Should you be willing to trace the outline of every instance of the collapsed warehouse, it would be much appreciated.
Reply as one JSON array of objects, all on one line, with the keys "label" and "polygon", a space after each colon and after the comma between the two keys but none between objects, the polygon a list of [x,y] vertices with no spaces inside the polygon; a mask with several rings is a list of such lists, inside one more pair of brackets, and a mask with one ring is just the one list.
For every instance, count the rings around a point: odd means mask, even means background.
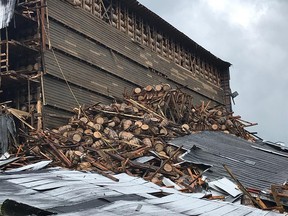
[{"label": "collapsed warehouse", "polygon": [[[76,2],[51,0],[46,2],[42,1],[25,1],[17,3],[15,12],[9,26],[1,30],[2,58],[1,75],[2,79],[1,96],[4,100],[13,102],[9,106],[29,112],[34,116],[33,125],[41,114],[43,118],[43,128],[58,126],[64,122],[63,117],[70,116],[73,108],[83,104],[88,106],[98,102],[109,103],[116,98],[121,98],[125,88],[129,89],[162,83],[167,83],[174,87],[179,85],[186,92],[192,95],[195,103],[211,100],[215,104],[225,105],[231,110],[229,79],[229,68],[230,64],[217,58],[156,15],[135,1],[83,1]],[[66,82],[70,83],[70,88],[67,87]]]},{"label": "collapsed warehouse", "polygon": [[[281,185],[287,178],[287,154],[284,150],[266,143],[251,145],[257,139],[244,128],[255,124],[241,120],[239,116],[233,116],[231,100],[234,96],[231,92],[229,84],[229,70],[230,64],[216,57],[135,0],[116,1],[108,0],[13,0],[0,5],[6,12],[3,16],[1,30],[1,105],[2,111],[13,114],[16,123],[15,130],[9,130],[13,138],[16,130],[24,139],[14,148],[13,157],[0,164],[1,170],[12,171],[24,165],[34,162],[53,161],[52,165],[96,172],[115,181],[119,180],[113,174],[124,172],[131,176],[137,176],[153,182],[162,187],[172,187],[184,192],[198,192],[207,189],[207,183],[203,177],[206,173],[213,181],[225,176],[235,180],[234,174],[228,175],[222,165],[226,163],[249,188],[239,186],[241,195],[248,197],[256,207],[269,210],[277,209],[283,212],[287,205],[286,197],[287,187]],[[233,149],[218,153],[216,144],[207,149],[207,140],[214,144],[213,139],[222,144],[223,149]],[[261,157],[271,158],[268,167],[253,167],[255,163],[264,164]],[[260,192],[274,184],[272,192],[264,195]],[[207,130],[224,132],[218,133],[193,133]],[[227,133],[242,137],[241,142],[237,138]],[[231,199],[239,200],[239,193]],[[216,195],[210,195],[209,199],[217,199]],[[275,177],[267,176],[273,170]],[[10,122],[10,117],[1,122]],[[184,136],[182,141],[176,137]],[[256,154],[257,159],[250,159]],[[227,199],[220,195],[219,199]],[[252,176],[259,171],[258,176]]]}]

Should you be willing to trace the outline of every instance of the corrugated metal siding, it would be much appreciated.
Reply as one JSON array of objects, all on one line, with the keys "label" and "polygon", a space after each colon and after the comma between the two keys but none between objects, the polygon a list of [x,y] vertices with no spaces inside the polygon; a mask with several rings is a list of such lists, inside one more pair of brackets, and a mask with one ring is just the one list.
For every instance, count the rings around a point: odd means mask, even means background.
[{"label": "corrugated metal siding", "polygon": [[[54,45],[64,51],[82,58],[82,60],[88,60],[91,64],[91,58],[87,58],[87,52],[91,50],[86,48],[90,46],[103,51],[103,47],[99,49],[99,45],[80,36],[80,33],[85,35],[115,51],[113,55],[109,49],[105,49],[110,53],[111,57],[119,58],[118,52],[119,53],[140,64],[146,67],[150,67],[164,74],[172,80],[177,82],[181,85],[187,86],[191,89],[212,99],[221,103],[223,103],[223,90],[206,81],[200,77],[194,77],[190,71],[184,69],[173,63],[163,59],[156,54],[132,41],[127,35],[110,26],[105,22],[81,9],[77,9],[77,13],[75,13],[75,8],[69,4],[53,0],[48,1],[49,16],[58,21],[79,32],[78,34],[77,34],[70,30],[63,28],[51,21],[50,26],[50,33],[53,45],[53,37],[57,35],[61,35],[61,38],[57,37]],[[109,69],[109,63],[100,66]],[[81,49],[85,49],[86,53],[79,54]],[[84,41],[88,41],[85,46]],[[95,52],[91,55],[95,57]],[[129,62],[126,58],[124,62]],[[63,35],[67,35],[64,39]],[[58,40],[62,38],[62,42]],[[94,59],[95,65],[97,61]],[[116,60],[113,58],[112,62]],[[119,68],[115,70],[118,72]]]},{"label": "corrugated metal siding", "polygon": [[[107,96],[122,98],[122,94],[125,88],[132,89],[138,86],[122,79],[114,76],[106,72],[84,62],[71,57],[56,51],[54,51],[55,55],[66,78],[70,82],[80,87],[96,92],[100,93]],[[45,54],[46,72],[49,74],[59,78],[59,79],[63,79],[63,76],[57,64],[54,56],[51,51],[46,51]]]},{"label": "corrugated metal siding", "polygon": [[[45,104],[51,106],[69,111],[70,111],[74,110],[72,109],[79,106],[78,105],[71,92],[65,82],[52,77],[51,77],[47,75],[43,77],[44,91]],[[112,98],[110,99],[103,96],[95,92],[89,91],[83,88],[71,84],[70,86],[72,90],[80,104],[81,105],[85,104],[87,106],[95,104],[99,102],[101,102],[105,104],[109,104],[110,103]]]},{"label": "corrugated metal siding", "polygon": [[[202,101],[213,100],[212,104],[223,103],[223,90],[202,80],[193,76],[191,72],[175,64],[152,52],[149,48],[143,47],[133,41],[125,34],[119,31],[98,18],[81,9],[77,10],[71,5],[62,1],[48,0],[48,6],[50,19],[49,24],[49,38],[54,51],[48,50],[44,51],[45,73],[43,83],[44,87],[45,111],[59,115],[71,115],[72,109],[78,105],[71,93],[64,80],[61,70],[64,74],[80,104],[92,105],[98,102],[109,104],[113,98],[121,98],[125,89],[130,90],[136,87],[163,83],[167,83],[174,87],[183,87],[183,91],[194,96],[194,104]],[[45,127],[54,127],[59,124],[63,124],[64,119],[48,116],[44,120]],[[56,58],[60,65],[59,69]]]},{"label": "corrugated metal siding", "polygon": [[[151,84],[156,81],[159,76],[153,73],[146,68],[139,65],[132,61],[129,61],[129,59],[123,57],[117,53],[101,45],[96,43],[91,40],[87,39],[80,35],[66,28],[62,25],[60,25],[54,22],[50,22],[50,28],[51,40],[52,46],[65,52],[89,64],[92,64],[118,77],[118,79],[122,78],[132,83],[134,83],[140,86]],[[65,35],[63,38],[63,31]],[[93,73],[89,74],[92,75]]]},{"label": "corrugated metal siding", "polygon": [[[150,84],[155,84],[161,82],[166,82],[167,79],[160,75],[153,72],[147,68],[140,65],[105,47],[89,39],[85,38],[79,34],[73,31],[68,29],[64,26],[51,20],[50,25],[51,42],[53,46],[81,60],[101,68],[113,74],[138,85],[143,86]],[[222,95],[217,95],[218,92],[212,86],[200,81],[193,79],[186,79],[193,76],[189,72],[184,69],[178,70],[175,64],[160,58],[160,60],[151,60],[151,64],[157,63],[164,69],[161,71],[167,71],[171,74],[165,73],[166,77],[183,85],[188,86],[192,86],[194,91],[204,93],[208,97],[217,101],[220,102],[222,98]],[[187,74],[184,77],[183,72]]]},{"label": "corrugated metal siding", "polygon": [[[244,186],[261,190],[268,189],[270,188],[271,184],[283,184],[283,182],[287,180],[288,166],[287,157],[283,157],[275,154],[258,150],[252,147],[253,145],[267,149],[267,147],[263,144],[259,145],[255,143],[254,144],[238,137],[220,132],[203,131],[203,132],[175,139],[171,143],[180,146],[184,145],[184,148],[190,149],[195,145],[200,149],[192,150],[184,156],[184,159],[194,162],[214,165],[209,172],[206,172],[207,177],[211,179],[218,179],[224,176],[230,178],[228,174],[223,167],[225,163],[233,172]],[[282,154],[288,156],[288,154],[275,149],[274,151]],[[247,161],[254,162],[252,164]]]},{"label": "corrugated metal siding", "polygon": [[135,43],[125,34],[110,26],[106,23],[97,17],[87,12],[80,8],[76,10],[72,5],[66,2],[57,0],[48,0],[47,4],[48,6],[49,16],[71,28],[76,30],[80,32],[88,37],[95,39],[102,44],[106,45],[114,50],[119,50],[122,54],[131,58],[140,63],[144,63],[142,59],[138,58],[139,54],[140,47],[138,47],[138,50],[132,50],[128,49]]},{"label": "corrugated metal siding", "polygon": [[[78,87],[94,91],[104,95],[112,95],[121,98],[125,88],[129,91],[138,86],[119,78],[121,77],[116,77],[104,71],[73,58],[57,51],[54,52],[62,70],[68,81]],[[177,87],[172,81],[167,80],[163,77],[155,75],[151,72],[147,75],[147,79],[141,75],[133,76],[133,80],[130,79],[129,72],[127,75],[130,81],[136,83],[141,83],[141,80],[143,85],[164,83],[164,82],[169,84],[173,87]],[[46,70],[47,74],[51,75],[60,79],[64,79],[57,64],[54,56],[51,51],[46,51],[45,56]],[[200,95],[194,95],[194,102],[198,104],[202,100],[208,100]],[[45,88],[48,95],[52,94],[52,92],[47,92],[51,90],[46,87],[44,82],[44,88]],[[188,94],[192,94],[191,90],[185,89],[181,89]],[[66,85],[65,82],[61,82],[61,84]],[[145,73],[149,70],[142,72]],[[122,60],[121,62],[127,62]],[[67,107],[67,103],[66,105],[63,107]],[[47,79],[52,79],[48,77]],[[51,86],[53,83],[51,81]],[[51,91],[53,91],[52,86]],[[108,100],[105,98],[106,102]],[[60,108],[62,106],[57,106]]]},{"label": "corrugated metal siding", "polygon": [[[1,190],[0,203],[4,202],[7,198],[33,206],[44,209],[48,209],[60,216],[68,216],[105,215],[109,216],[122,215],[131,215],[152,216],[159,215],[172,216],[176,215],[181,216],[195,215],[200,216],[256,216],[271,216],[284,215],[270,211],[266,211],[251,207],[223,201],[202,199],[206,193],[182,193],[172,188],[161,187],[143,179],[130,176],[125,173],[115,175],[119,182],[113,181],[97,173],[76,171],[56,168],[30,172],[26,171],[16,173],[0,174]],[[157,193],[164,194],[161,198],[151,195]],[[135,211],[138,207],[139,211]]]},{"label": "corrugated metal siding", "polygon": [[43,119],[44,124],[43,127],[44,129],[49,128],[56,128],[60,126],[58,125],[66,125],[68,122],[68,118],[65,117],[72,116],[72,113],[59,109],[55,109],[55,107],[52,107],[48,105],[44,105],[46,106],[43,106],[43,114],[44,112]]},{"label": "corrugated metal siding", "polygon": [[[44,119],[43,124],[44,122],[44,128],[54,128],[60,125],[66,124],[68,119],[66,118],[56,117],[59,116],[63,116],[67,117],[72,116],[72,112],[73,108],[78,107],[78,105],[70,90],[65,82],[49,75],[45,75],[43,78],[43,87],[44,85],[43,93],[44,103],[43,109]],[[70,84],[73,93],[77,99],[81,106],[84,105],[89,106],[100,102],[104,104],[109,104],[112,100],[112,98],[106,97],[96,92],[90,91],[86,89],[80,87],[73,84]],[[50,114],[54,114],[52,116]]]}]

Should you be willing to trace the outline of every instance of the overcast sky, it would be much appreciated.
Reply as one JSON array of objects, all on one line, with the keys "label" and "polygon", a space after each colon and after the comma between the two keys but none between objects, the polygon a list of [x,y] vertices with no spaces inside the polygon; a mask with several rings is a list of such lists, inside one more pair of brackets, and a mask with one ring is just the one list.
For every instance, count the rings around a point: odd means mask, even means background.
[{"label": "overcast sky", "polygon": [[288,99],[287,95],[288,79],[288,71],[287,67],[288,61],[288,1],[284,0],[179,0],[175,2],[174,0],[139,0],[139,2],[154,12],[195,41],[218,57],[233,64],[230,68],[231,82],[230,81],[232,91],[238,91],[239,95],[235,100],[236,104],[233,108],[235,115],[240,115],[245,120],[258,123],[258,125],[249,129],[251,131],[257,131],[259,136],[266,140],[277,142],[281,141],[288,144]]}]

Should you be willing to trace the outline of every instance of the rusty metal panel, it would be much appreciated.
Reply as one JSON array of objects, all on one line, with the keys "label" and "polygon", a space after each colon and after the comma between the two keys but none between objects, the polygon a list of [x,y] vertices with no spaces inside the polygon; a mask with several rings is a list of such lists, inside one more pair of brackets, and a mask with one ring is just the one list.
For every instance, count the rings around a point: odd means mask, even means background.
[{"label": "rusty metal panel", "polygon": [[[50,31],[52,46],[62,50],[80,59],[126,79],[131,78],[129,81],[142,86],[146,84],[154,84],[158,77],[156,73],[152,73],[147,67],[151,68],[172,81],[177,83],[181,86],[185,86],[200,95],[223,104],[223,90],[198,77],[193,77],[191,72],[159,56],[148,48],[142,47],[138,44],[132,41],[128,36],[109,25],[100,19],[88,13],[81,9],[74,9],[71,5],[50,0],[48,3],[49,9],[49,16],[71,28],[71,30],[51,20],[50,27]],[[130,66],[126,69],[124,65]],[[135,64],[136,61],[139,65]]]}]

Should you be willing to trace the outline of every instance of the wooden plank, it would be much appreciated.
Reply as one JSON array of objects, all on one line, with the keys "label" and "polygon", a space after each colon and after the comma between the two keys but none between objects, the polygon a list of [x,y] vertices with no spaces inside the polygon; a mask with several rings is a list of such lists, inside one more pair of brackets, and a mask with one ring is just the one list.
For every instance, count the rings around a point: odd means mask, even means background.
[{"label": "wooden plank", "polygon": [[247,195],[252,202],[256,205],[262,209],[264,209],[268,207],[261,205],[263,204],[259,202],[253,197],[252,196],[240,182],[233,174],[229,168],[225,165],[223,165],[223,166],[230,176],[237,184],[239,188],[243,193],[243,194]]}]

